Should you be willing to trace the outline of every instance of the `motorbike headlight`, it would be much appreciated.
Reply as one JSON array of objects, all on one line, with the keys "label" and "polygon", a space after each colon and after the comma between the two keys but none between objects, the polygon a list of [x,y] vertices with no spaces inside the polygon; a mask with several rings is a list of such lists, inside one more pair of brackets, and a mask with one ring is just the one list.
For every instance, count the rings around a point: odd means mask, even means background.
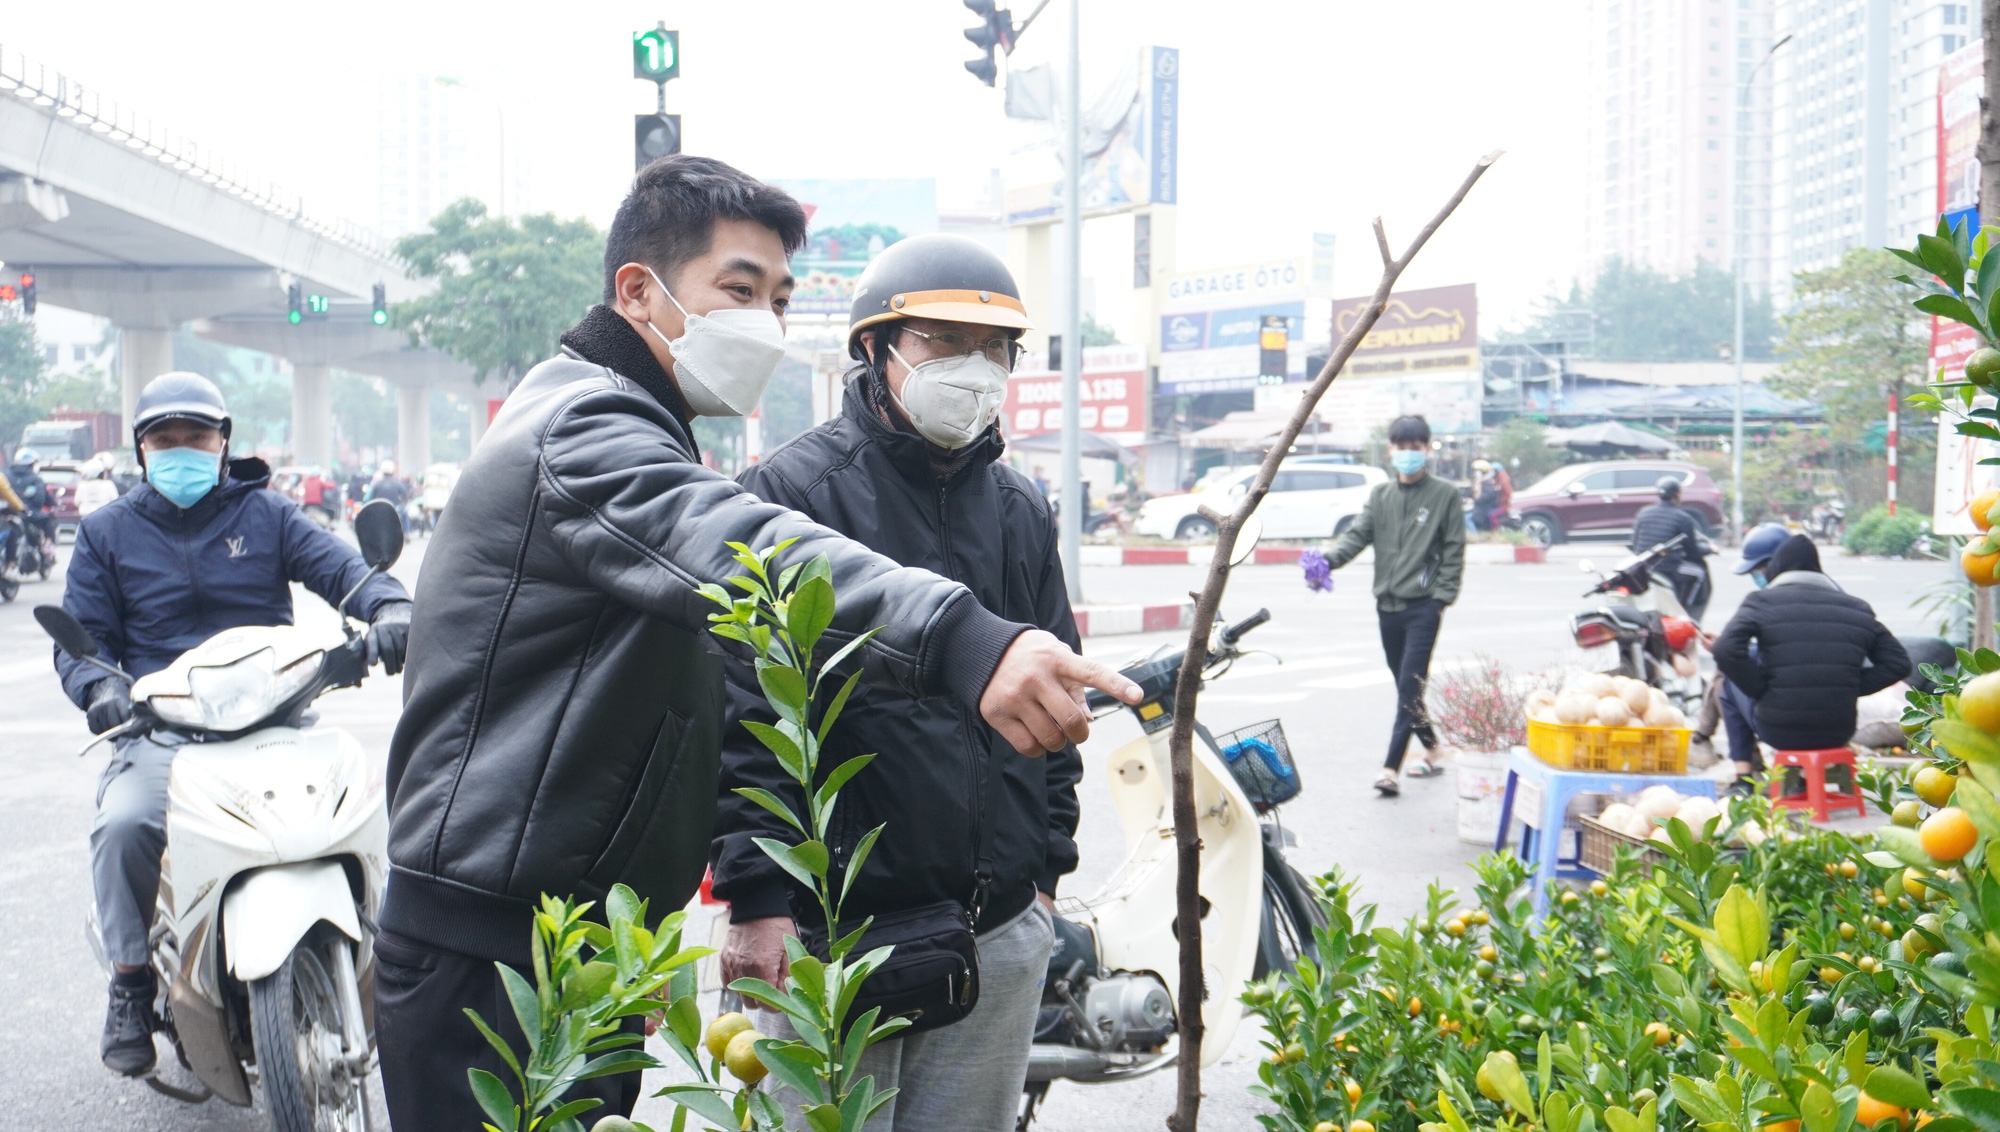
[{"label": "motorbike headlight", "polygon": [[150,696],[149,703],[158,715],[169,721],[221,732],[241,731],[257,724],[282,704],[308,687],[318,674],[323,652],[315,651],[274,672],[275,656],[267,647],[228,665],[196,667],[189,672],[190,696]]}]

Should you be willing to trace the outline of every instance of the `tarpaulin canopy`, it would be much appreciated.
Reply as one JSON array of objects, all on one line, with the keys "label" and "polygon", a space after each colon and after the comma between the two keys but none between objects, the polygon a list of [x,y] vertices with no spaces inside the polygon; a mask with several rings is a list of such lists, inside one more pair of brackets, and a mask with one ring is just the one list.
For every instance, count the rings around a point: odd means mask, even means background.
[{"label": "tarpaulin canopy", "polygon": [[[1085,457],[1129,461],[1137,458],[1132,451],[1094,432],[1085,430],[1080,432],[1079,453]],[[1056,431],[1009,439],[1008,446],[1017,451],[1061,453],[1062,445],[1062,432]]]},{"label": "tarpaulin canopy", "polygon": [[1629,427],[1615,421],[1606,421],[1567,430],[1560,428],[1546,430],[1546,444],[1551,447],[1564,447],[1603,455],[1606,450],[1631,451],[1663,454],[1673,450],[1675,446],[1661,437]]}]

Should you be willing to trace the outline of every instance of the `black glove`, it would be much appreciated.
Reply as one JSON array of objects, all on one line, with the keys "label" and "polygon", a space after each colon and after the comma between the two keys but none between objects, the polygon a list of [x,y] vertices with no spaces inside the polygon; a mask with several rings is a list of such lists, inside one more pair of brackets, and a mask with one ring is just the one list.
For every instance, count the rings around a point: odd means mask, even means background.
[{"label": "black glove", "polygon": [[397,675],[403,667],[413,607],[413,603],[406,601],[389,602],[380,607],[371,623],[367,639],[367,664],[380,663],[386,675]]},{"label": "black glove", "polygon": [[124,680],[108,676],[90,686],[86,711],[87,725],[94,734],[101,735],[130,720],[133,710],[128,686]]}]

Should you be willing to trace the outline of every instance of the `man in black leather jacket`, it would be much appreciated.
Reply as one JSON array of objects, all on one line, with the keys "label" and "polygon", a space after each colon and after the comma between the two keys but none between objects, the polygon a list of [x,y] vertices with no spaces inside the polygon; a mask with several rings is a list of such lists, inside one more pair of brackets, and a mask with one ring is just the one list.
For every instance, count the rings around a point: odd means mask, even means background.
[{"label": "man in black leather jacket", "polygon": [[[881,630],[860,655],[867,681],[920,697],[951,697],[978,710],[1021,753],[1054,751],[1087,735],[1084,684],[1137,700],[1138,687],[1042,631],[989,614],[961,584],[892,562],[780,506],[762,502],[700,463],[689,429],[695,402],[712,416],[748,410],[775,366],[766,329],[793,289],[786,257],[804,241],[804,210],[787,195],[712,159],[675,155],[642,169],[607,235],[605,300],[563,337],[563,353],[526,374],[478,446],[426,555],[410,642],[404,709],[390,750],[391,874],[375,946],[378,1043],[393,1123],[417,1129],[474,1128],[484,1119],[467,1082],[468,1066],[509,1074],[462,1013],[470,1007],[524,1050],[494,962],[527,968],[533,907],[542,893],[593,900],[625,882],[661,916],[691,898],[704,871],[715,800],[724,690],[700,586],[738,574],[728,541],[762,548],[795,538],[786,562],[828,555],[840,605],[827,640]],[[639,1093],[637,1073],[583,1082],[570,1093],[609,1101],[602,1113],[629,1112]]]},{"label": "man in black leather jacket", "polygon": [[[1053,937],[1050,916],[1057,881],[1075,867],[1081,757],[1072,745],[1039,760],[1022,760],[969,706],[885,689],[856,690],[825,742],[823,768],[871,754],[876,759],[843,788],[829,847],[837,860],[850,860],[867,830],[882,827],[841,913],[855,921],[939,910],[971,921],[978,953],[978,1000],[970,1016],[944,1027],[899,1036],[869,1049],[861,1071],[900,1094],[875,1120],[887,1131],[951,1127],[969,1132],[997,1132],[1014,1127]],[[798,511],[906,565],[926,567],[967,585],[986,610],[1078,643],[1049,505],[1032,481],[998,459],[1005,447],[996,419],[1027,316],[1007,266],[985,245],[958,235],[928,234],[899,241],[875,259],[859,282],[848,334],[854,359],[840,415],[793,440],[740,477],[747,490]],[[793,883],[754,841],[761,836],[796,844],[798,833],[734,790],[761,787],[805,810],[805,796],[747,729],[734,725],[725,732],[721,806],[713,851],[714,892],[730,903],[732,924],[721,960],[724,983],[743,976],[781,982],[793,907],[813,908],[811,892]],[[729,719],[776,723],[747,668],[731,667]],[[759,1011],[759,1029],[788,1037],[782,1018]]]}]

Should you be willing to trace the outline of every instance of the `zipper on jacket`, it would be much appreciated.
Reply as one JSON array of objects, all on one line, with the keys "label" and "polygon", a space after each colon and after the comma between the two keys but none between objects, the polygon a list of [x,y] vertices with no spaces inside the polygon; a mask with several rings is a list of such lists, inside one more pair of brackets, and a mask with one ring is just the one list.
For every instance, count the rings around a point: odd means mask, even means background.
[{"label": "zipper on jacket", "polygon": [[[990,865],[979,856],[987,840],[986,832],[989,820],[984,789],[989,752],[983,751],[972,724],[961,715],[961,730],[968,755],[967,766],[974,821],[972,841],[968,848],[968,865],[976,883],[968,907],[970,921],[975,924],[982,913],[991,878]],[[964,584],[957,576],[952,554],[948,509],[948,483],[941,480],[938,485],[937,500],[938,528],[945,575]]]}]

